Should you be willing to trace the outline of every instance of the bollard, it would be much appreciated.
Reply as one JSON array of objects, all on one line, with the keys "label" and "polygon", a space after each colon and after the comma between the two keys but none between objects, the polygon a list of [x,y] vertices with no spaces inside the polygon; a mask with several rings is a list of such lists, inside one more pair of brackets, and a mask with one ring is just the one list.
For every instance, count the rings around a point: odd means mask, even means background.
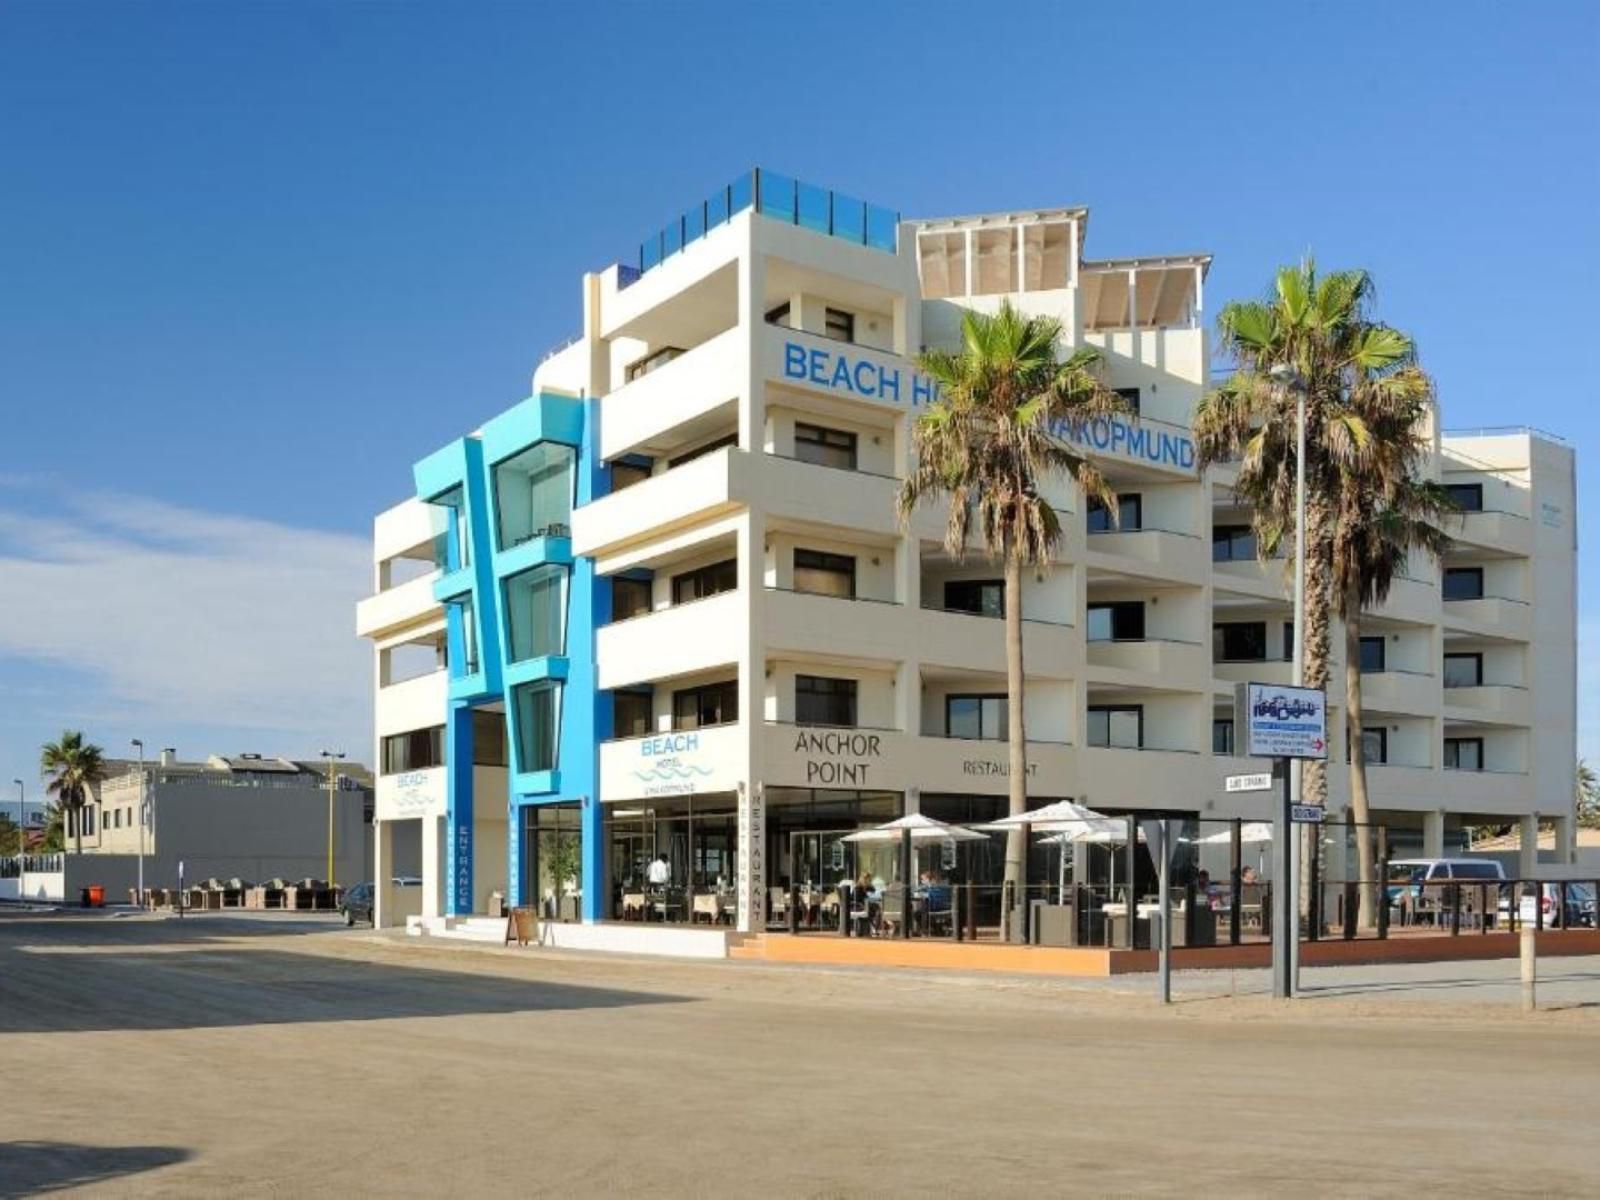
[{"label": "bollard", "polygon": [[1520,935],[1520,953],[1522,1012],[1533,1012],[1536,1008],[1536,931],[1524,925]]}]

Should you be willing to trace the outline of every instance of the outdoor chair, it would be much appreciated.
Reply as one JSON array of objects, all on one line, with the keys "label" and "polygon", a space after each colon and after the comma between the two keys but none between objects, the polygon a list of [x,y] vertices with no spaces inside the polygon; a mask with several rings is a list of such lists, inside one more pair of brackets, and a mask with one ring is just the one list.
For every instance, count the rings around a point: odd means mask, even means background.
[{"label": "outdoor chair", "polygon": [[886,936],[894,936],[901,930],[908,919],[907,903],[908,893],[905,884],[895,883],[886,886],[884,890],[880,918]]}]

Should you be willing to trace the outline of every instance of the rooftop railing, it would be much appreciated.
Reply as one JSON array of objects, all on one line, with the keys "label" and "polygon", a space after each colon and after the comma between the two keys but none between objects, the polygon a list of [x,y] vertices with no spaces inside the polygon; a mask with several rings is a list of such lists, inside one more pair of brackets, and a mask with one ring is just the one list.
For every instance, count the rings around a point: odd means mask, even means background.
[{"label": "rooftop railing", "polygon": [[897,252],[898,212],[756,167],[690,208],[640,243],[637,267],[620,266],[619,287],[629,286],[648,271],[747,209],[753,209],[763,216],[889,253]]}]

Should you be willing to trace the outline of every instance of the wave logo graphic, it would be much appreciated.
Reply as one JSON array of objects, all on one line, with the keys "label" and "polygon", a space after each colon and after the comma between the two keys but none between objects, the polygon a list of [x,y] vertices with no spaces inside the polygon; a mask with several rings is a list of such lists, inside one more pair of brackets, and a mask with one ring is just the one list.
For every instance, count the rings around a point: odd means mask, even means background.
[{"label": "wave logo graphic", "polygon": [[668,783],[693,780],[696,776],[705,777],[714,774],[710,768],[668,762],[657,766],[649,771],[634,770],[635,777],[645,783],[658,782]]}]

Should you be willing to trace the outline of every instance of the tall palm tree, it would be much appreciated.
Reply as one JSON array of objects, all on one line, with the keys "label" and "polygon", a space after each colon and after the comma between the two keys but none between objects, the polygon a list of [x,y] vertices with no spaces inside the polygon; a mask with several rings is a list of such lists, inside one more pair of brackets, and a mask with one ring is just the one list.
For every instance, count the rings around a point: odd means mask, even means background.
[{"label": "tall palm tree", "polygon": [[71,814],[76,851],[82,853],[82,812],[91,788],[99,785],[106,778],[102,747],[84,741],[82,731],[64,731],[57,741],[45,744],[41,749],[41,773],[48,777],[47,793],[55,799],[63,814]]},{"label": "tall palm tree", "polygon": [[[919,503],[943,498],[949,505],[944,546],[953,559],[964,559],[975,523],[988,554],[1003,565],[1009,749],[1009,813],[1026,812],[1026,749],[1021,588],[1023,567],[1048,570],[1062,534],[1058,512],[1040,493],[1040,485],[1052,479],[1071,479],[1115,513],[1117,501],[1091,459],[1071,448],[1066,435],[1084,421],[1129,411],[1125,401],[1100,381],[1098,350],[1086,346],[1060,358],[1063,327],[1055,318],[1024,315],[1005,302],[994,315],[968,311],[962,320],[962,345],[958,351],[927,351],[918,358],[921,369],[936,381],[940,395],[917,420],[912,430],[915,459],[899,493],[898,508],[904,526]],[[1024,848],[1020,830],[1008,836],[1004,879],[1014,890],[1021,880]]]},{"label": "tall palm tree", "polygon": [[1581,756],[1577,761],[1575,779],[1577,823],[1582,827],[1589,828],[1600,827],[1600,782],[1593,768]]}]

